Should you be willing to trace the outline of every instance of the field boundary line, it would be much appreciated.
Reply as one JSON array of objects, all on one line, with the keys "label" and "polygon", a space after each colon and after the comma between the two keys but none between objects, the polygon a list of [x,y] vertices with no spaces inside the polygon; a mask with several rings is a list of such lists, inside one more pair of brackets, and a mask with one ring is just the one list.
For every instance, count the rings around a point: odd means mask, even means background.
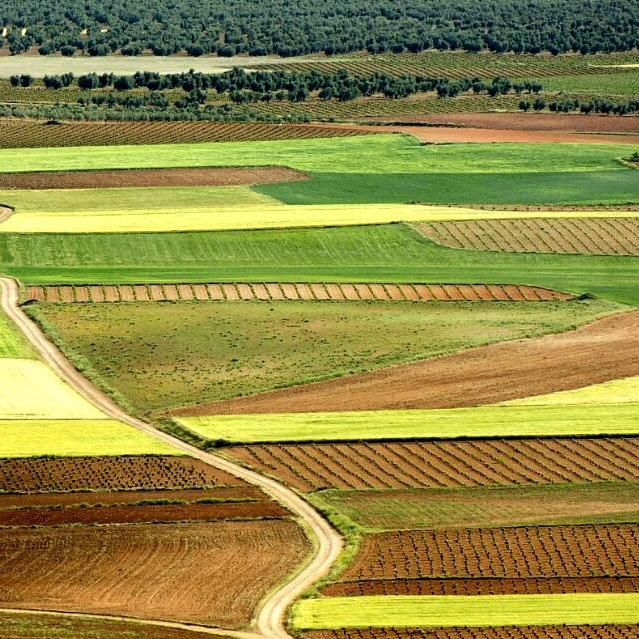
[{"label": "field boundary line", "polygon": [[20,289],[17,280],[7,277],[0,277],[0,306],[52,369],[73,388],[107,415],[154,437],[214,467],[260,487],[268,494],[295,514],[304,524],[305,533],[311,532],[314,538],[310,540],[316,552],[305,565],[286,582],[267,596],[261,603],[257,611],[254,626],[260,635],[272,639],[291,639],[286,629],[287,613],[292,604],[321,578],[327,574],[342,551],[344,543],[340,534],[304,499],[278,482],[230,461],[202,450],[152,426],[141,420],[129,415],[104,393],[98,389],[78,371],[57,347],[51,343],[37,325],[19,307]]}]

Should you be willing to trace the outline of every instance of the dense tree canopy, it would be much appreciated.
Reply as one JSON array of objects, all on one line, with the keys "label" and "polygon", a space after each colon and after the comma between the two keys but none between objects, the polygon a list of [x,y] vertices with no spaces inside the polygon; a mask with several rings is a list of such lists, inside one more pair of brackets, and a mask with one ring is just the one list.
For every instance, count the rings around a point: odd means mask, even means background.
[{"label": "dense tree canopy", "polygon": [[323,51],[333,54],[367,49],[372,52],[436,49],[455,49],[530,52],[549,51],[553,53],[572,51],[588,52],[626,50],[639,46],[639,0],[449,0],[415,0],[409,3],[398,0],[277,0],[213,0],[203,3],[186,0],[142,0],[132,3],[127,0],[3,0],[0,7],[1,44],[16,54],[35,47],[44,55],[58,51],[67,56],[80,51],[93,55],[105,55],[118,51],[126,55],[137,55],[148,49],[159,55],[170,55],[183,50],[194,56],[215,53],[224,57],[246,52],[254,55],[275,54],[287,56]]}]

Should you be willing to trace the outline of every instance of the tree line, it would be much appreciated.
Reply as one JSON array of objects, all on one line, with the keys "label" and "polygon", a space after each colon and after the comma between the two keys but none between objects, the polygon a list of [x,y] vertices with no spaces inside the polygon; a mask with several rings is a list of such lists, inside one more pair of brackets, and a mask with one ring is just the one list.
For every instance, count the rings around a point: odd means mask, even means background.
[{"label": "tree line", "polygon": [[637,23],[639,0],[451,0],[415,0],[409,3],[392,0],[290,0],[284,3],[280,0],[210,0],[203,2],[188,0],[146,0],[137,4],[123,0],[3,0],[0,7],[1,44],[14,55],[36,48],[42,56],[51,54],[104,56],[118,52],[124,55],[138,55],[147,51],[164,56],[184,52],[192,56],[208,55],[231,56],[241,54],[290,56],[321,52],[331,55],[366,50],[372,53],[414,51],[431,49],[528,53],[598,52],[630,50],[639,46]]},{"label": "tree line", "polygon": [[615,101],[605,98],[584,99],[574,98],[564,98],[548,100],[543,97],[538,97],[533,100],[522,100],[519,104],[519,109],[525,112],[532,110],[537,111],[550,110],[551,112],[562,113],[579,112],[584,114],[627,115],[639,113],[639,99],[633,99],[622,101]]}]

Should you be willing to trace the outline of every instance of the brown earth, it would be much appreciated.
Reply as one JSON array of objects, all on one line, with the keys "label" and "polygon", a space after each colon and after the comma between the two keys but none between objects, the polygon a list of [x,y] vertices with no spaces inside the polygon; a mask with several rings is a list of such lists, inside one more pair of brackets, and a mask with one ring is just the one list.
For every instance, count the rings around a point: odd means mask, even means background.
[{"label": "brown earth", "polygon": [[487,577],[518,578],[639,576],[639,557],[636,552],[639,542],[639,524],[597,525],[522,527],[503,528],[393,531],[366,535],[357,556],[341,577],[340,581],[434,578]]},{"label": "brown earth", "polygon": [[414,225],[423,235],[442,245],[454,248],[489,251],[608,255],[639,255],[639,218],[585,218],[581,219],[525,219],[461,221],[423,223]]},{"label": "brown earth", "polygon": [[5,613],[0,613],[1,639],[162,639],[210,639],[212,635],[194,630],[183,630],[153,626],[147,626],[137,623],[115,620],[96,620],[80,619],[69,616],[54,616],[20,613],[13,614]]},{"label": "brown earth", "polygon": [[299,171],[285,167],[206,167],[200,168],[93,170],[10,173],[0,173],[0,188],[7,189],[82,189],[105,188],[199,186],[228,186],[266,184],[303,180],[308,179],[307,175]]},{"label": "brown earth", "polygon": [[405,595],[473,595],[582,593],[580,592],[607,593],[639,592],[639,577],[558,577],[536,578],[488,578],[381,579],[334,583],[322,589],[322,595],[329,596]]},{"label": "brown earth", "polygon": [[178,415],[241,414],[274,413],[465,407],[487,404],[574,388],[639,374],[639,312],[635,311],[607,317],[569,332],[472,348],[457,354],[301,386],[256,395],[211,403],[178,411]]},{"label": "brown earth", "polygon": [[249,486],[246,482],[196,459],[184,456],[133,456],[129,457],[89,457],[41,459],[0,459],[0,492],[21,493],[45,493],[49,492],[196,489],[224,486]]},{"label": "brown earth", "polygon": [[301,635],[302,639],[636,639],[639,633],[639,625],[557,625],[555,626],[517,626],[495,627],[464,627],[416,629],[396,628],[349,629],[345,630],[308,632]]},{"label": "brown earth", "polygon": [[287,512],[273,500],[259,502],[240,502],[205,504],[198,503],[180,504],[115,505],[111,506],[45,508],[24,508],[0,511],[0,526],[11,527],[42,526],[115,524],[138,523],[167,523],[172,522],[267,519],[281,519],[287,516]]},{"label": "brown earth", "polygon": [[62,611],[120,615],[234,627],[247,625],[257,604],[268,591],[303,561],[311,548],[299,525],[289,521],[258,521],[254,522],[215,522],[188,524],[149,525],[145,524],[98,527],[73,527],[0,530],[0,572],[3,576],[0,591],[0,608],[54,609]]},{"label": "brown earth", "polygon": [[534,439],[329,444],[281,444],[225,447],[225,454],[263,473],[274,477],[300,491],[307,492],[329,488],[366,489],[508,485],[527,485],[569,482],[639,481],[639,438],[548,438]]}]

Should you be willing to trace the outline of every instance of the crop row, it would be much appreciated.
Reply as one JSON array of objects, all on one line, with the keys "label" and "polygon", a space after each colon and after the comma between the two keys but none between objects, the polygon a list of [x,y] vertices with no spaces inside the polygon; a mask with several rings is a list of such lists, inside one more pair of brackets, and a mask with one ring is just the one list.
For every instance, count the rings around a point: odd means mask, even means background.
[{"label": "crop row", "polygon": [[544,219],[488,220],[426,223],[420,226],[420,230],[429,238],[440,244],[455,248],[491,251],[611,255],[639,255],[639,218],[584,218],[582,219]]},{"label": "crop row", "polygon": [[580,482],[639,479],[639,438],[612,438],[592,439],[548,438],[532,439],[335,444],[261,445],[228,448],[227,452],[235,458],[279,479],[302,491],[311,491],[329,488],[387,488],[545,484],[561,482]]},{"label": "crop row", "polygon": [[343,575],[345,581],[381,579],[407,579],[461,577],[481,578],[488,577],[517,578],[639,576],[639,557],[635,551],[639,543],[639,525],[635,524],[520,527],[505,528],[391,531],[366,536],[356,558]]},{"label": "crop row", "polygon": [[94,286],[32,286],[27,288],[26,297],[31,300],[46,302],[88,303],[93,302],[199,301],[281,300],[352,301],[366,300],[389,301],[549,301],[570,299],[569,295],[540,287],[520,286],[514,285],[416,284],[260,283],[168,284]]}]

